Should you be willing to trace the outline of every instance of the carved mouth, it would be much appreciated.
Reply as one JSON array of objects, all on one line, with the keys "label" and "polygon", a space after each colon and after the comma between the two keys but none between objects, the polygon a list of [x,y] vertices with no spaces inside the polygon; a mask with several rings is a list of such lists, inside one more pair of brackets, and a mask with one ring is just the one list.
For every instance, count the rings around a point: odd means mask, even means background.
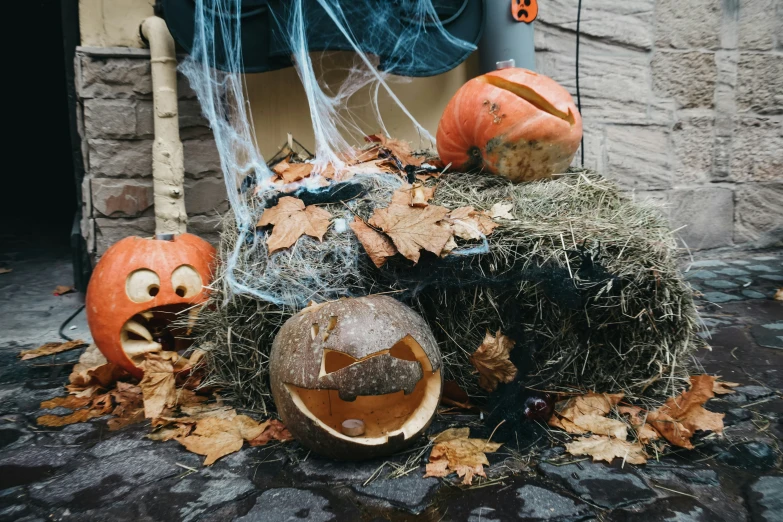
[{"label": "carved mouth", "polygon": [[120,335],[121,346],[126,354],[134,363],[139,364],[146,354],[164,351],[173,351],[180,352],[186,349],[193,343],[188,337],[190,327],[181,324],[182,318],[181,314],[187,310],[191,320],[191,327],[197,311],[192,305],[182,304],[180,305],[169,305],[153,308],[136,314],[123,324]]},{"label": "carved mouth", "polygon": [[[348,394],[352,400],[345,400],[340,397],[341,393],[335,389],[308,389],[286,383],[285,387],[297,409],[333,436],[345,440],[366,445],[383,445],[391,438],[401,437],[407,439],[418,433],[429,423],[438,406],[441,389],[441,370],[434,371],[425,352],[411,337],[402,340],[410,349],[412,357],[404,359],[419,361],[424,374],[409,394],[402,389],[391,393],[369,395],[355,394]],[[363,436],[351,437],[342,433],[342,422],[349,419],[358,419],[364,422],[365,432]],[[384,352],[349,365],[359,369],[367,360],[381,358],[389,352]]]}]

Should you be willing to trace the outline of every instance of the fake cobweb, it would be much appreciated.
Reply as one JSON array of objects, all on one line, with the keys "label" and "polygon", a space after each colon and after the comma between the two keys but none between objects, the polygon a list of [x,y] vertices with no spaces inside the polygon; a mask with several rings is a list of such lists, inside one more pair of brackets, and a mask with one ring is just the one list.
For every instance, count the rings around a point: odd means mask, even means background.
[{"label": "fake cobweb", "polygon": [[[433,135],[419,123],[394,93],[390,85],[394,74],[408,74],[414,71],[441,71],[456,52],[467,55],[475,46],[451,35],[441,23],[432,0],[289,0],[271,12],[306,93],[315,140],[314,174],[301,182],[305,189],[322,187],[323,181],[318,174],[328,168],[340,171],[358,150],[362,137],[380,130],[388,136],[378,103],[382,95],[407,116],[420,138],[419,148],[433,148]],[[249,295],[280,306],[300,308],[312,300],[323,300],[352,295],[352,280],[357,277],[355,248],[347,248],[340,241],[321,246],[304,242],[289,252],[267,255],[264,232],[256,231],[255,223],[277,188],[272,183],[273,175],[259,151],[253,129],[264,121],[254,122],[247,101],[242,71],[241,0],[195,0],[195,34],[191,53],[181,67],[197,95],[215,137],[230,203],[236,219],[238,234],[235,248],[223,267],[226,282],[232,293]],[[341,42],[341,48],[352,48],[356,57],[339,82],[324,80],[320,65],[324,53],[310,52],[313,36],[320,30],[318,46],[323,46],[324,23]],[[360,121],[350,107],[371,106],[372,121]],[[314,20],[310,7],[316,4],[325,15]],[[379,172],[377,182],[394,184],[394,180],[382,180]],[[239,268],[253,266],[252,272]]]}]

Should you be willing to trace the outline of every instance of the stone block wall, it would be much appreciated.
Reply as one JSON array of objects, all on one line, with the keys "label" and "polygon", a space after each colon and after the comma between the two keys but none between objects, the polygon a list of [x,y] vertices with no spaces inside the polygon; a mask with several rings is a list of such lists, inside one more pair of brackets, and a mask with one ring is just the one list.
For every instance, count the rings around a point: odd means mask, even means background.
[{"label": "stone block wall", "polygon": [[[82,232],[92,253],[99,257],[113,243],[128,235],[151,236],[154,232],[152,171],[153,120],[152,90],[148,50],[143,49],[82,47],[77,50],[75,78],[79,105],[85,176],[82,189],[84,202]],[[218,153],[207,122],[202,116],[198,101],[183,77],[178,83],[180,129],[185,159],[185,203],[189,217],[188,230],[214,243],[217,241],[219,216],[228,209]]]},{"label": "stone block wall", "polygon": [[[671,220],[685,244],[694,249],[740,246],[764,246],[783,242],[783,0],[594,0],[583,3],[580,30],[580,85],[585,133],[585,165],[602,171],[639,196],[660,201]],[[537,66],[540,73],[550,75],[576,94],[575,72],[577,0],[542,0],[535,28]]]}]

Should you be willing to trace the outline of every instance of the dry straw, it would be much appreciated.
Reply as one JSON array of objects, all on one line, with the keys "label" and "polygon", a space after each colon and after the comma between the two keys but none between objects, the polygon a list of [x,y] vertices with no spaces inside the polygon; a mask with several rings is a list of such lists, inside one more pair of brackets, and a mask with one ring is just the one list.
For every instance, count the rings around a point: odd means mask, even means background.
[{"label": "dry straw", "polygon": [[[692,291],[679,274],[674,257],[675,239],[657,209],[634,202],[611,182],[587,170],[575,170],[554,179],[515,185],[495,176],[452,174],[439,178],[433,203],[452,209],[468,205],[486,211],[497,203],[511,204],[513,219],[497,219],[501,225],[488,237],[488,246],[479,242],[461,244],[457,252],[443,259],[424,256],[416,268],[398,255],[379,271],[370,261],[346,224],[355,214],[367,220],[375,208],[386,206],[399,181],[391,175],[356,177],[367,188],[364,194],[350,200],[323,205],[338,220],[322,242],[302,237],[291,250],[268,257],[262,231],[237,244],[239,233],[233,220],[225,219],[219,251],[222,259],[237,255],[236,278],[257,293],[230,294],[225,273],[218,271],[209,305],[201,314],[196,329],[199,344],[209,349],[210,384],[219,386],[245,407],[266,412],[274,409],[268,389],[268,355],[273,338],[284,321],[311,300],[320,301],[346,296],[390,292],[423,314],[440,343],[446,379],[454,379],[473,395],[481,395],[468,358],[488,332],[501,331],[518,341],[512,355],[529,387],[558,391],[624,391],[630,395],[665,396],[680,390],[687,380],[691,353],[700,343]],[[257,295],[272,295],[274,303]]]}]

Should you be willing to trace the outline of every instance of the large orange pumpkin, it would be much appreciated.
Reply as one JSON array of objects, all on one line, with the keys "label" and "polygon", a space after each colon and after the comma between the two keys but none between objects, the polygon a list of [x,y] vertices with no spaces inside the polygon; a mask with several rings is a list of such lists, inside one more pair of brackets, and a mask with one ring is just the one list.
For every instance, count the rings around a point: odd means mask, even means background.
[{"label": "large orange pumpkin", "polygon": [[471,80],[461,87],[448,104],[440,121],[437,133],[437,149],[442,161],[457,170],[465,171],[482,169],[508,178],[516,182],[535,180],[563,172],[568,168],[579,146],[582,136],[582,124],[581,117],[569,93],[552,79],[528,70],[519,68],[509,68],[491,72]]},{"label": "large orange pumpkin", "polygon": [[171,323],[178,313],[204,302],[208,295],[206,287],[210,282],[216,250],[203,239],[191,234],[180,234],[169,240],[128,237],[116,243],[107,250],[94,269],[86,294],[86,312],[88,324],[95,343],[107,360],[140,378],[144,373],[138,366],[146,353],[164,350],[177,350],[183,347],[182,332],[177,331]]}]

